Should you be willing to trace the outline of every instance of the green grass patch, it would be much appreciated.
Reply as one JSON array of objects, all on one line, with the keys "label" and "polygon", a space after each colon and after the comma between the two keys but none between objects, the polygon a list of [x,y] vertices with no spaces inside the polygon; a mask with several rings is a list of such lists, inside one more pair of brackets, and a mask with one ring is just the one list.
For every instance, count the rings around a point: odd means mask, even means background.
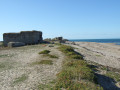
[{"label": "green grass patch", "polygon": [[74,59],[83,59],[83,56],[76,52],[75,52],[73,47],[64,45],[61,45],[59,48],[59,50],[66,54],[69,58]]},{"label": "green grass patch", "polygon": [[101,57],[101,55],[97,55],[95,56]]},{"label": "green grass patch", "polygon": [[40,54],[49,54],[51,52],[48,50],[44,50],[40,52],[38,53]]},{"label": "green grass patch", "polygon": [[51,85],[43,84],[39,84],[38,86],[38,90],[52,90]]},{"label": "green grass patch", "polygon": [[0,63],[0,69],[3,68],[5,68],[7,66],[5,65],[6,64]]},{"label": "green grass patch", "polygon": [[118,82],[119,80],[120,82],[120,73],[118,73],[111,71],[107,71],[106,73],[106,77],[107,76],[113,79]]},{"label": "green grass patch", "polygon": [[59,58],[55,55],[47,54],[42,55],[45,57],[55,58]]},{"label": "green grass patch", "polygon": [[27,75],[23,74],[23,75],[17,78],[16,77],[13,83],[14,84],[16,84],[24,81],[29,77]]},{"label": "green grass patch", "polygon": [[16,62],[3,61],[5,62],[0,62],[0,72],[4,70],[7,70],[13,68],[13,64]]},{"label": "green grass patch", "polygon": [[57,78],[55,86],[55,90],[58,90],[63,88],[69,90],[103,90],[103,88],[98,85],[97,82],[95,74],[91,68],[89,67],[88,63],[84,60],[83,59],[82,54],[81,56],[78,52],[77,54],[72,47],[64,45],[61,45],[59,48],[59,50],[63,52],[67,56],[66,59],[63,64],[63,69],[57,74]]},{"label": "green grass patch", "polygon": [[53,45],[58,45],[59,46],[63,44],[59,43],[56,43]]},{"label": "green grass patch", "polygon": [[0,57],[8,57],[10,55],[7,54],[3,54],[5,55],[0,55]]},{"label": "green grass patch", "polygon": [[53,63],[53,61],[51,60],[40,60],[42,61],[37,61],[32,63],[32,65],[37,65],[41,64],[52,65]]},{"label": "green grass patch", "polygon": [[104,70],[108,71],[106,70],[108,70],[107,67],[103,66],[99,69]]}]

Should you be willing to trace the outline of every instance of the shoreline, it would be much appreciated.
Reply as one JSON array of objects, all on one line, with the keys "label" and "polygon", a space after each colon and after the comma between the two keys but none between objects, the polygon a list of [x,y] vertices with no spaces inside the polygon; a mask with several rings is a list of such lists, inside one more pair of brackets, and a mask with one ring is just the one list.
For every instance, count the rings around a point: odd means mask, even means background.
[{"label": "shoreline", "polygon": [[75,50],[80,53],[84,56],[85,60],[89,60],[105,66],[108,66],[113,68],[120,69],[120,54],[119,56],[120,50],[120,45],[117,45],[113,43],[104,43],[88,42],[68,42],[70,43],[66,43],[69,45],[77,49]]},{"label": "shoreline", "polygon": [[[109,44],[120,45],[120,42],[115,43],[113,42],[114,43],[110,42],[90,42],[84,41],[82,42],[89,43],[104,43]],[[68,41],[71,42],[78,42],[76,43],[81,42],[83,41],[81,41]]]}]

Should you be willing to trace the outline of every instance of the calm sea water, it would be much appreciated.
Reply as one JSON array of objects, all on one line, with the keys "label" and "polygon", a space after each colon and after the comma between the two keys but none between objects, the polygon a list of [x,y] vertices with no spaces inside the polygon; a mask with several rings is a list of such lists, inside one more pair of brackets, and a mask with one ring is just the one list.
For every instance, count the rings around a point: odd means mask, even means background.
[{"label": "calm sea water", "polygon": [[79,42],[91,42],[104,43],[114,43],[118,45],[120,45],[120,39],[70,39],[70,41]]}]

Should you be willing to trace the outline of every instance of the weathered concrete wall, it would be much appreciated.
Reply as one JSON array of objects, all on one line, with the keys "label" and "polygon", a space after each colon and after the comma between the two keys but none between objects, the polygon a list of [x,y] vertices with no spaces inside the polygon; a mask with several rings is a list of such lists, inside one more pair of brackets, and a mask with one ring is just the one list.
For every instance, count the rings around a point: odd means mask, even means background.
[{"label": "weathered concrete wall", "polygon": [[15,47],[24,46],[26,44],[22,42],[9,42],[7,46],[10,47]]},{"label": "weathered concrete wall", "polygon": [[42,36],[42,32],[40,31],[22,31],[19,33],[5,33],[3,34],[4,46],[8,46],[8,43],[11,42],[21,42],[27,44],[34,44],[41,43],[43,40]]}]

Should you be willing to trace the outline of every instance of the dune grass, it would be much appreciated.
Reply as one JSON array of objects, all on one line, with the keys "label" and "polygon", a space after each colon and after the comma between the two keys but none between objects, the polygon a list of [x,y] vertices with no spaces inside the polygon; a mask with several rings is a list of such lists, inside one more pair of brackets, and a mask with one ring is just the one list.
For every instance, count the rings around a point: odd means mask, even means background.
[{"label": "dune grass", "polygon": [[120,80],[120,73],[117,73],[113,71],[107,71],[105,75],[113,79],[117,82],[119,82]]},{"label": "dune grass", "polygon": [[47,57],[54,58],[58,58],[58,56],[49,54],[45,54],[42,56]]},{"label": "dune grass", "polygon": [[42,50],[44,51],[39,52],[39,54],[43,54],[44,57],[57,58],[59,58],[55,55],[48,54],[51,52],[48,50]]},{"label": "dune grass", "polygon": [[0,57],[8,57],[8,54],[3,54],[5,55],[0,55]]},{"label": "dune grass", "polygon": [[80,53],[75,52],[73,47],[64,45],[61,45],[59,48],[59,50],[66,54],[69,58],[74,59],[83,59],[82,55],[78,54]]},{"label": "dune grass", "polygon": [[44,50],[40,52],[38,53],[40,54],[49,54],[51,52],[48,50]]},{"label": "dune grass", "polygon": [[38,65],[42,64],[51,65],[53,64],[53,61],[51,60],[40,60],[42,61],[37,61],[32,63],[32,65]]},{"label": "dune grass", "polygon": [[16,62],[4,61],[5,62],[0,62],[0,72],[6,70],[12,69],[14,66],[13,66]]},{"label": "dune grass", "polygon": [[67,56],[66,59],[63,64],[63,68],[57,75],[57,79],[54,89],[58,90],[62,88],[69,90],[103,90],[103,88],[98,85],[97,84],[97,80],[95,75],[93,71],[89,66],[85,60],[83,60],[83,58],[80,54],[76,53],[72,47],[64,45],[61,45],[59,48],[59,50],[63,52]]},{"label": "dune grass", "polygon": [[0,69],[3,68],[5,68],[7,66],[5,65],[6,64],[0,63]]},{"label": "dune grass", "polygon": [[38,86],[38,90],[52,90],[50,85],[44,84],[39,84]]},{"label": "dune grass", "polygon": [[29,77],[27,75],[23,74],[23,75],[17,78],[16,77],[13,83],[14,84],[16,84],[24,81]]}]

